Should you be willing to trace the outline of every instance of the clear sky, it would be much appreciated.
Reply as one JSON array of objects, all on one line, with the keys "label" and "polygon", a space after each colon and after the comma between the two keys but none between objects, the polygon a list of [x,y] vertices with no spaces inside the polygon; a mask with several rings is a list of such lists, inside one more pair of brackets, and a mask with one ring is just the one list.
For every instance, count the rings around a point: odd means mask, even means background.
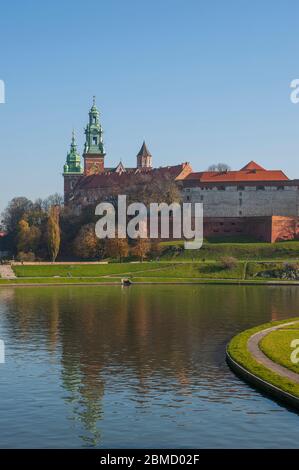
[{"label": "clear sky", "polygon": [[298,38],[299,1],[247,0],[207,1],[197,0],[88,0],[14,1],[2,0],[0,7],[0,77],[6,84],[6,104],[0,104],[0,155],[1,161],[0,210],[17,194],[31,198],[44,197],[56,191],[62,193],[63,183],[61,173],[70,141],[72,128],[76,129],[79,151],[83,150],[83,131],[94,93],[100,109],[107,155],[106,166],[116,165],[121,158],[126,165],[135,165],[135,156],[145,138],[156,166],[169,165],[189,161],[195,170],[205,169],[212,163],[224,161],[236,170],[252,159],[269,169],[282,169],[291,177],[299,178],[299,104],[295,105],[290,102],[290,81],[299,77]]}]

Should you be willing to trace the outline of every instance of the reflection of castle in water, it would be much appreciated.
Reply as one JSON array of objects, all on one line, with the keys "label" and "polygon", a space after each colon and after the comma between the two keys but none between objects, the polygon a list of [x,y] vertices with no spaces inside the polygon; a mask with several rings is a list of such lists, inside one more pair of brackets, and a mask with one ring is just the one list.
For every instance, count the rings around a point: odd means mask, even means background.
[{"label": "reflection of castle in water", "polygon": [[[295,295],[292,304],[298,304],[299,293],[293,288],[282,287],[283,292],[262,287],[217,286],[212,295],[209,286],[162,287],[156,290],[149,286],[124,289],[107,287],[54,287],[33,289],[29,288],[5,289],[0,290],[0,301],[5,307],[4,321],[11,337],[19,341],[29,341],[36,336],[43,339],[43,346],[54,361],[60,364],[62,385],[66,392],[65,400],[72,408],[72,419],[78,420],[84,428],[84,438],[92,446],[100,442],[100,423],[104,413],[105,391],[123,388],[127,395],[131,393],[138,407],[150,407],[153,399],[152,390],[161,395],[172,392],[184,397],[192,395],[199,382],[213,383],[213,395],[205,399],[224,400],[223,389],[227,370],[223,362],[223,352],[228,338],[222,334],[224,323],[231,322],[231,336],[242,328],[246,328],[253,317],[258,324],[264,320],[279,318],[279,302],[286,302]],[[215,346],[215,342],[221,345],[223,350],[217,359],[220,368],[209,370],[210,359],[220,352]],[[114,407],[112,402],[107,399],[108,407]],[[221,317],[218,311],[221,305]]]}]

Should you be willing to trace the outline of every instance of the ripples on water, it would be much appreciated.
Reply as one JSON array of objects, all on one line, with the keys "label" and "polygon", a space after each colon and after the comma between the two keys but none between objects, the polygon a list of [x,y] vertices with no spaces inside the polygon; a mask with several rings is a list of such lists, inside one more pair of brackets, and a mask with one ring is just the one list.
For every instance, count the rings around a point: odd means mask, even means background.
[{"label": "ripples on water", "polygon": [[109,287],[55,287],[42,288],[0,288],[0,338],[6,342],[6,363],[0,367],[0,447],[268,447],[298,447],[297,433],[299,416],[258,393],[235,377],[225,364],[225,345],[233,335],[244,329],[264,322],[298,315],[299,291],[297,287],[227,286],[134,286],[129,288]]}]

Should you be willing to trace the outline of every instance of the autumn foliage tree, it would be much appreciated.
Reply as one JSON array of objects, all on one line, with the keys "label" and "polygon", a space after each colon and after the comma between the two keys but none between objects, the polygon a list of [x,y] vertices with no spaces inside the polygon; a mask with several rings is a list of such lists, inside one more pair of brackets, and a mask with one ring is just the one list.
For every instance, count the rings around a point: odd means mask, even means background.
[{"label": "autumn foliage tree", "polygon": [[53,263],[56,259],[59,251],[60,245],[60,237],[59,214],[59,210],[58,206],[52,206],[49,211],[49,214],[47,224],[47,238],[49,254]]},{"label": "autumn foliage tree", "polygon": [[90,259],[101,258],[103,254],[103,246],[102,241],[97,238],[95,232],[95,227],[94,223],[90,223],[83,226],[80,230],[74,241],[74,253],[77,257],[85,259]]},{"label": "autumn foliage tree", "polygon": [[106,239],[105,244],[105,253],[107,257],[116,258],[118,258],[121,263],[123,261],[122,260],[128,256],[129,252],[129,247],[128,240],[125,238],[115,238],[113,239]]},{"label": "autumn foliage tree", "polygon": [[34,257],[38,249],[41,237],[41,232],[39,227],[32,225],[31,227],[26,219],[21,219],[18,224],[17,237],[17,245],[18,257],[20,257],[19,255],[21,252],[23,256],[30,253],[32,258]]},{"label": "autumn foliage tree", "polygon": [[137,257],[142,262],[149,252],[150,250],[150,243],[148,239],[139,237],[136,241],[131,251],[133,255]]}]

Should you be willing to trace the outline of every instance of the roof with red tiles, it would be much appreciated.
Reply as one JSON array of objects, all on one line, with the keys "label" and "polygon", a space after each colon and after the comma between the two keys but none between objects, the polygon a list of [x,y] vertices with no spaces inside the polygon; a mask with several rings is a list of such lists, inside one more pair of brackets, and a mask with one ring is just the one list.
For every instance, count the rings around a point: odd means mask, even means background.
[{"label": "roof with red tiles", "polygon": [[267,170],[262,167],[253,161],[251,161],[246,165],[238,171],[211,171],[197,172],[191,173],[184,179],[189,180],[195,180],[199,182],[206,183],[219,183],[255,181],[285,181],[290,179],[280,170]]},{"label": "roof with red tiles", "polygon": [[262,170],[267,171],[267,170],[252,160],[242,168],[241,169],[240,171],[251,170]]}]

